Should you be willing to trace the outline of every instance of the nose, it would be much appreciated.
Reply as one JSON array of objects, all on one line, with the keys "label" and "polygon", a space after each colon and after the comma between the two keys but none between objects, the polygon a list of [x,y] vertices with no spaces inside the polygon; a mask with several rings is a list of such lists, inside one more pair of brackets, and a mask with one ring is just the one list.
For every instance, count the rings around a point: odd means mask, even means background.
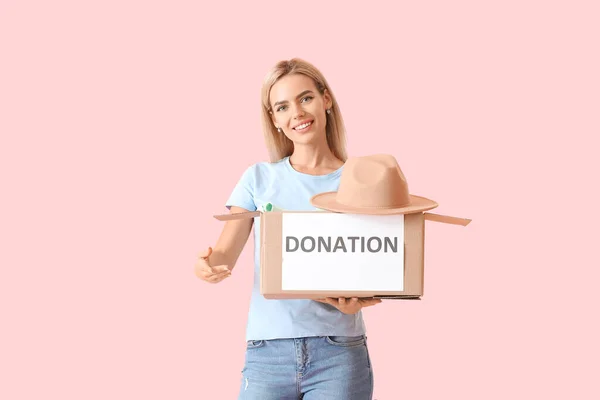
[{"label": "nose", "polygon": [[295,105],[294,107],[293,114],[295,119],[298,119],[304,116],[305,114],[304,110],[302,109],[301,105]]}]

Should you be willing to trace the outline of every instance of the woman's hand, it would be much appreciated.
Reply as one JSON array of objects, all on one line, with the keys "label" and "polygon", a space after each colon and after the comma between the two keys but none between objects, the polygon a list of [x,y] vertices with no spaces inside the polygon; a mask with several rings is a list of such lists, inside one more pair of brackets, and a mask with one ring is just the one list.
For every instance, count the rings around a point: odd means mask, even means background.
[{"label": "woman's hand", "polygon": [[230,276],[231,272],[227,265],[220,265],[212,267],[209,265],[208,258],[212,253],[212,248],[210,247],[206,251],[200,254],[199,259],[195,267],[195,273],[197,277],[201,279],[210,283],[217,283]]},{"label": "woman's hand", "polygon": [[376,304],[381,303],[381,299],[360,299],[355,297],[348,299],[341,297],[337,299],[329,297],[324,299],[316,299],[315,301],[332,305],[333,306],[343,313],[348,314],[355,314],[359,312],[363,307],[367,307],[372,306]]}]

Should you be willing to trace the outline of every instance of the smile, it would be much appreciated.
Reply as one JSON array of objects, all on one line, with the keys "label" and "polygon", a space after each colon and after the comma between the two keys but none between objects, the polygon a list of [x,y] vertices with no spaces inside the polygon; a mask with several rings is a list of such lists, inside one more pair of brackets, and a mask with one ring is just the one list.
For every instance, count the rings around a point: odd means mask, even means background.
[{"label": "smile", "polygon": [[313,121],[312,121],[299,125],[293,128],[295,130],[303,130],[307,128],[312,125]]}]

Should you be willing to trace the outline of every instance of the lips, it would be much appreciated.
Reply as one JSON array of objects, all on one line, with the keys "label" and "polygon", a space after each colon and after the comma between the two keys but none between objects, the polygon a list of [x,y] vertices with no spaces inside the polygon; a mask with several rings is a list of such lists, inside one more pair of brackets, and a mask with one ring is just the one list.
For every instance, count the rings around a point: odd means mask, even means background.
[{"label": "lips", "polygon": [[304,121],[292,128],[295,130],[302,130],[307,128],[312,125],[312,123],[315,121],[311,120],[308,120]]}]

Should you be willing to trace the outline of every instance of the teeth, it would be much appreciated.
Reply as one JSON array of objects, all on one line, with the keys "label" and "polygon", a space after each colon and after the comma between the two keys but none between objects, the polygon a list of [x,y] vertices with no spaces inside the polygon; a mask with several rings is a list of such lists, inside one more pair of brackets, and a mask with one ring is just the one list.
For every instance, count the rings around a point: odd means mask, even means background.
[{"label": "teeth", "polygon": [[303,129],[311,125],[313,123],[311,122],[307,123],[306,123],[298,126],[293,129],[300,130],[298,129]]}]

